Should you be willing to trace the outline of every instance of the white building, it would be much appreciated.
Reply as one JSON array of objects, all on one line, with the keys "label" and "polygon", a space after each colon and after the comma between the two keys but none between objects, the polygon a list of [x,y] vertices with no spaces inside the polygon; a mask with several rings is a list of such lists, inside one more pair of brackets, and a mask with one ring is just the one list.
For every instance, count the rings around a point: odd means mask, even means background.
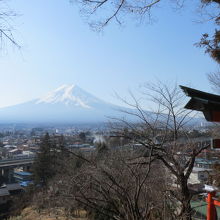
[{"label": "white building", "polygon": [[212,171],[212,169],[202,168],[198,167],[194,167],[188,181],[188,183],[193,184],[202,184],[207,183],[207,182],[209,178],[209,176]]}]

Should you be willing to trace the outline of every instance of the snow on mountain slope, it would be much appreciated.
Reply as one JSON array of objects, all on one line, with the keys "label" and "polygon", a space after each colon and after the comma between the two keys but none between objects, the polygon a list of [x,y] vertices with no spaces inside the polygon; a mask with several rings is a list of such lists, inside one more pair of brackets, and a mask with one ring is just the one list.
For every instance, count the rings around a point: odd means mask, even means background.
[{"label": "snow on mountain slope", "polygon": [[118,116],[119,112],[115,109],[120,109],[121,107],[111,104],[97,98],[79,87],[75,85],[62,85],[62,86],[40,98],[24,103],[0,109],[0,122],[21,123],[37,123],[35,122],[44,123],[82,123],[99,122],[103,122],[107,120],[106,116]]},{"label": "snow on mountain slope", "polygon": [[[62,85],[62,86],[49,93],[42,97],[31,101],[16,105],[3,108],[0,109],[0,123],[42,123],[46,124],[51,123],[55,124],[78,123],[76,124],[85,123],[100,123],[108,121],[108,116],[115,118],[120,118],[125,117],[130,120],[137,121],[137,118],[127,114],[124,114],[123,111],[136,111],[126,108],[117,106],[104,101],[92,95],[79,87],[75,85]],[[150,118],[154,118],[155,114],[152,112],[145,112],[149,114]],[[194,122],[198,123],[196,119],[193,119]],[[198,119],[199,123],[201,121]]]},{"label": "snow on mountain slope", "polygon": [[49,93],[44,97],[37,100],[36,103],[37,104],[47,103],[48,104],[53,104],[58,103],[68,105],[73,105],[78,106],[84,108],[89,108],[93,107],[89,105],[93,105],[91,104],[102,102],[102,101],[93,96],[80,88],[78,86],[72,85],[62,85],[62,86],[53,91]]}]

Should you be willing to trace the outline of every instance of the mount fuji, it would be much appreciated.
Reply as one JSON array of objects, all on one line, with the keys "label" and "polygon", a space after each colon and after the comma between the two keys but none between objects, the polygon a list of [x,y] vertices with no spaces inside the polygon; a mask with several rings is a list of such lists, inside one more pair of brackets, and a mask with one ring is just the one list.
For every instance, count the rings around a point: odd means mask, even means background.
[{"label": "mount fuji", "polygon": [[107,121],[107,116],[118,117],[123,114],[116,110],[123,109],[123,108],[106,102],[92,95],[79,87],[75,85],[62,85],[62,86],[49,93],[41,98],[20,104],[12,106],[6,107],[0,109],[0,123],[62,123],[99,123]]}]

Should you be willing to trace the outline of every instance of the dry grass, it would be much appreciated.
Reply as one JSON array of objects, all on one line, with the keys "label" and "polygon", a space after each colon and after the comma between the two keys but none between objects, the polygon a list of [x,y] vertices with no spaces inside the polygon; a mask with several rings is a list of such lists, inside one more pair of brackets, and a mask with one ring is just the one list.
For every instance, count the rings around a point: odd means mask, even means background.
[{"label": "dry grass", "polygon": [[52,213],[45,210],[46,211],[38,211],[32,207],[28,207],[23,210],[20,216],[12,217],[8,219],[11,220],[89,220],[85,217],[86,213],[83,211],[79,211],[81,217],[66,217],[61,213],[63,213],[62,210],[54,210],[56,211]]}]

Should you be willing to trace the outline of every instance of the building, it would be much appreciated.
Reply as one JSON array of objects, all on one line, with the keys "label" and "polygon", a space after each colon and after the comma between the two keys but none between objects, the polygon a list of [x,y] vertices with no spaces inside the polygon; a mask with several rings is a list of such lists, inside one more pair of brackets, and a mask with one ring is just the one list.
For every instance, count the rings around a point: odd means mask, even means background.
[{"label": "building", "polygon": [[19,183],[26,181],[31,181],[32,179],[32,174],[29,172],[19,171],[15,171],[13,176],[16,182]]},{"label": "building", "polygon": [[18,183],[14,183],[12,184],[7,184],[0,187],[0,205],[5,204],[12,199],[12,196],[17,195],[23,192],[23,188]]},{"label": "building", "polygon": [[211,174],[212,170],[212,169],[205,168],[195,167],[194,167],[191,174],[190,175],[188,182],[190,184],[205,184],[207,183],[209,179],[209,175]]}]

